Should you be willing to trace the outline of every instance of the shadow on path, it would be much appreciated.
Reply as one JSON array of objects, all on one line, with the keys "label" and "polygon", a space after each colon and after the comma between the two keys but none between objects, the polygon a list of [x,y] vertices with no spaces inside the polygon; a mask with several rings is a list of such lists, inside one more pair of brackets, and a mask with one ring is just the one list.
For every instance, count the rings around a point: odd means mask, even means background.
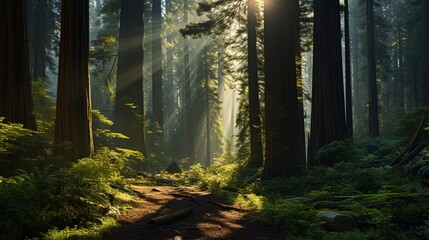
[{"label": "shadow on path", "polygon": [[[195,188],[182,188],[166,186],[132,186],[133,189],[139,193],[140,200],[125,214],[118,219],[120,226],[109,236],[104,240],[126,240],[130,239],[153,240],[165,240],[196,239],[201,240],[205,239],[264,240],[277,240],[282,239],[281,234],[274,228],[250,221],[251,212],[247,211],[227,210],[222,207],[209,203],[208,201],[222,202],[222,199],[216,197],[206,192],[198,190]],[[166,225],[159,225],[150,224],[149,221],[155,217],[192,206],[193,210],[192,215],[174,223]],[[177,196],[171,196],[175,193],[192,195],[197,201],[189,198]],[[161,191],[153,191],[154,187]]]}]

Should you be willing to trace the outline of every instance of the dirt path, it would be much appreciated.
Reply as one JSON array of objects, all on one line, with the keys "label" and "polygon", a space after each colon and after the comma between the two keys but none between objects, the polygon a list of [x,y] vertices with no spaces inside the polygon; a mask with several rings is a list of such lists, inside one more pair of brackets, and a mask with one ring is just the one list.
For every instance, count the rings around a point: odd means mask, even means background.
[{"label": "dirt path", "polygon": [[[222,200],[206,192],[190,187],[183,188],[164,186],[132,186],[133,189],[138,192],[140,199],[127,213],[119,218],[120,227],[114,231],[112,235],[106,238],[106,240],[125,240],[129,239],[156,240],[165,240],[196,239],[201,240],[205,239],[264,240],[277,240],[282,239],[281,234],[276,230],[269,226],[265,226],[251,221],[251,213],[247,211],[227,210],[220,206],[213,204],[207,201],[223,202]],[[173,211],[182,209],[192,207],[193,211],[191,215],[177,222],[160,226],[148,223],[150,220],[161,215],[169,213]],[[177,196],[173,196],[170,194],[186,194],[194,196],[194,199]],[[153,191],[154,188],[160,191]]]}]

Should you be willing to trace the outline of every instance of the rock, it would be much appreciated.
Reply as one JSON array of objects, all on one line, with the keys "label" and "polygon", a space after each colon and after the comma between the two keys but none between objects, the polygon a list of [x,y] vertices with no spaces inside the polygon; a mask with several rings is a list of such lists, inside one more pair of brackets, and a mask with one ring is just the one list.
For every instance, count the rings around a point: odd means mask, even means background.
[{"label": "rock", "polygon": [[166,172],[170,173],[171,174],[177,173],[181,173],[182,171],[179,166],[178,166],[176,162],[173,161],[166,170]]},{"label": "rock", "polygon": [[351,230],[354,226],[354,222],[352,217],[347,215],[342,214],[335,212],[331,211],[329,212],[325,212],[320,215],[322,219],[326,224],[325,227],[326,225],[327,230],[336,232],[345,231]]}]

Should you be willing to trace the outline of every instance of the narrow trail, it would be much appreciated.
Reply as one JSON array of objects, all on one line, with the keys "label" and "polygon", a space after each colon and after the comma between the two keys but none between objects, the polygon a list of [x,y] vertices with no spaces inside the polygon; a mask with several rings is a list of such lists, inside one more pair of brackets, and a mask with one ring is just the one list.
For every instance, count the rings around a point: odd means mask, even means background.
[{"label": "narrow trail", "polygon": [[[281,235],[278,230],[262,224],[251,221],[252,212],[236,209],[228,209],[224,207],[210,203],[210,201],[221,202],[225,201],[207,192],[189,187],[151,186],[131,186],[140,198],[127,213],[119,217],[118,221],[120,225],[106,240],[134,240],[138,239],[147,240],[185,240],[189,239],[196,240],[216,239],[253,240],[278,240],[282,239]],[[162,225],[157,225],[149,223],[150,220],[161,215],[190,207],[194,208],[192,214],[174,223]],[[180,195],[188,195],[192,196],[191,198]]]}]

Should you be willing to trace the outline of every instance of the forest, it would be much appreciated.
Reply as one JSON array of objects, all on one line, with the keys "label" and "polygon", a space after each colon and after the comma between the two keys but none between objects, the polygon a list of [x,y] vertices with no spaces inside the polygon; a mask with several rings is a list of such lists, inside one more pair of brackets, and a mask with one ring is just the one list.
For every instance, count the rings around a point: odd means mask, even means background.
[{"label": "forest", "polygon": [[417,240],[429,238],[429,0],[151,0],[0,0],[0,240],[29,239],[65,240],[166,239],[342,240],[373,239]]}]

